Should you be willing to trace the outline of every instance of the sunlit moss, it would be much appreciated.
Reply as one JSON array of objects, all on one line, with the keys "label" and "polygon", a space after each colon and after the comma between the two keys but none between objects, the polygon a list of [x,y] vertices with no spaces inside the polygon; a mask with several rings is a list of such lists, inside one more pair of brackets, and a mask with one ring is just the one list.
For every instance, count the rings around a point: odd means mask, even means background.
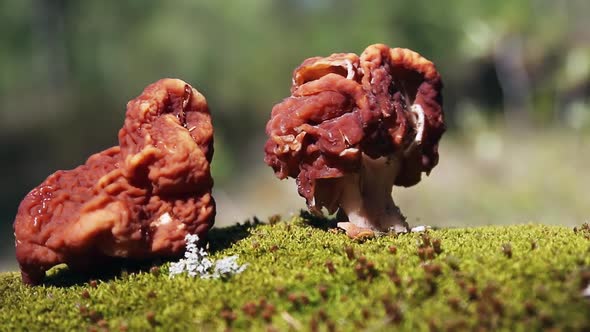
[{"label": "sunlit moss", "polygon": [[80,330],[84,329],[141,330],[152,328],[163,330],[224,330],[229,326],[236,330],[288,329],[353,331],[361,329],[382,330],[392,326],[411,331],[433,328],[462,330],[483,327],[488,329],[527,330],[555,327],[577,330],[590,329],[590,303],[580,295],[590,266],[590,241],[585,231],[561,227],[534,225],[435,230],[424,234],[390,235],[359,242],[350,241],[344,234],[332,231],[328,222],[297,217],[292,220],[271,225],[255,224],[238,226],[214,231],[211,235],[212,259],[239,254],[239,262],[250,264],[244,272],[227,280],[191,278],[186,276],[168,277],[168,262],[156,268],[148,266],[140,272],[120,272],[114,278],[97,277],[98,282],[72,275],[63,267],[52,270],[46,286],[28,287],[21,284],[17,273],[0,274],[0,330]]}]

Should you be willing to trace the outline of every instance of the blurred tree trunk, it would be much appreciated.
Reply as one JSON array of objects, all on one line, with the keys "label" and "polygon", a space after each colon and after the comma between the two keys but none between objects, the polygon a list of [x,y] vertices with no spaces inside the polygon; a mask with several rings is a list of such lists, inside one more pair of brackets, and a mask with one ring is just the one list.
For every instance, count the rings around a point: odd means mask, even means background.
[{"label": "blurred tree trunk", "polygon": [[36,0],[33,2],[32,13],[32,72],[34,76],[33,85],[37,90],[36,93],[43,98],[39,101],[44,103],[43,107],[47,107],[46,112],[52,113],[64,110],[66,104],[64,99],[69,79],[69,72],[67,59],[66,30],[65,22],[68,4],[68,0]]},{"label": "blurred tree trunk", "polygon": [[504,110],[504,114],[507,127],[516,130],[525,129],[531,127],[531,92],[528,74],[525,67],[525,63],[522,37],[518,35],[511,35],[499,41],[494,50],[494,59],[497,75],[503,94]]}]

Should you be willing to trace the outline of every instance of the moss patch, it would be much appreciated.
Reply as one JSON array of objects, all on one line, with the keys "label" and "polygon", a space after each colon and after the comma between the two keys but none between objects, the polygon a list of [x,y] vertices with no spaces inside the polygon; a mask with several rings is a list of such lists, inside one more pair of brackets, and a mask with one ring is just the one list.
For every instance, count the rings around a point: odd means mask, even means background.
[{"label": "moss patch", "polygon": [[462,330],[482,327],[486,329],[533,330],[553,327],[576,330],[590,330],[590,302],[580,296],[581,291],[590,281],[590,230],[537,225],[434,230],[424,234],[388,235],[360,242],[351,241],[343,234],[330,229],[328,222],[303,216],[270,225],[254,223],[214,231],[211,235],[212,259],[237,254],[240,262],[249,264],[246,271],[227,280],[204,280],[182,277],[168,278],[168,263],[138,272],[120,272],[90,280],[69,274],[66,267],[53,268],[46,284],[38,287],[27,287],[21,284],[18,273],[0,274],[0,330],[104,330],[224,330],[228,327],[237,330],[330,330],[343,331],[388,329],[393,326],[406,330]]}]

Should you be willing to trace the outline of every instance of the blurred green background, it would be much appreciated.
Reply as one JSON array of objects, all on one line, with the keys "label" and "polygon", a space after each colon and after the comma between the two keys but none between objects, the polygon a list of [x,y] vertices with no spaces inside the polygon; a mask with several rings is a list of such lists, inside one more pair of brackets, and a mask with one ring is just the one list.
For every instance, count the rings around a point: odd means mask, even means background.
[{"label": "blurred green background", "polygon": [[440,165],[415,188],[394,190],[394,196],[411,224],[450,226],[535,222],[573,225],[590,219],[588,200],[590,153],[590,37],[590,0],[485,1],[453,0],[444,1],[262,0],[148,1],[0,0],[0,184],[0,270],[14,269],[12,224],[19,202],[28,191],[57,169],[70,169],[82,163],[92,153],[117,144],[117,132],[122,124],[126,102],[139,94],[146,85],[162,77],[183,78],[207,97],[215,124],[215,155],[213,165],[218,205],[217,225],[231,224],[258,215],[261,219],[275,213],[291,214],[304,206],[292,181],[278,181],[263,161],[264,127],[273,104],[288,96],[292,70],[307,57],[342,52],[362,52],[367,45],[379,42],[413,49],[436,63],[444,81],[445,110],[450,131],[442,139]]}]

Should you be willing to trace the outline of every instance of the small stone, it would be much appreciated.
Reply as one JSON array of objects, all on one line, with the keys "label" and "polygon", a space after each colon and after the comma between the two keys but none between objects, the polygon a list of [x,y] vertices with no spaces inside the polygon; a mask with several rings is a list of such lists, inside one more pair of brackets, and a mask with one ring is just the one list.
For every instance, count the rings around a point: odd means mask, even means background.
[{"label": "small stone", "polygon": [[421,225],[419,226],[418,226],[411,228],[411,232],[417,233],[418,232],[424,232],[432,227],[429,226]]}]

